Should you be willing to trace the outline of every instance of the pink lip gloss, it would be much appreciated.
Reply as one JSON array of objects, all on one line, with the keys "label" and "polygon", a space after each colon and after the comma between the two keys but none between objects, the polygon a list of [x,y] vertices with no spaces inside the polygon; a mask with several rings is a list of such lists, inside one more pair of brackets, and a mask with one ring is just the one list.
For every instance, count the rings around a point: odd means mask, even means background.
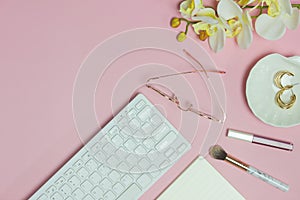
[{"label": "pink lip gloss", "polygon": [[257,135],[243,132],[235,130],[229,129],[227,135],[228,137],[246,141],[249,142],[257,144],[281,149],[291,151],[293,150],[293,144],[290,142],[280,140],[276,139],[269,138]]}]

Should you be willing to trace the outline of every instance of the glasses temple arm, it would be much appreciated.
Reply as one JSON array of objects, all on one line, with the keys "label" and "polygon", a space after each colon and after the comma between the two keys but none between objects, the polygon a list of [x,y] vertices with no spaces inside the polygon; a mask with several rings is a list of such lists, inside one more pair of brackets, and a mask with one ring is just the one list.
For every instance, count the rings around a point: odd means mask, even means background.
[{"label": "glasses temple arm", "polygon": [[194,113],[200,116],[208,119],[211,120],[221,123],[223,123],[223,121],[214,117],[214,116],[208,114],[200,111],[193,108],[192,109],[192,105],[191,104],[188,108],[184,109],[178,104],[177,106],[180,110],[185,111],[189,111]]},{"label": "glasses temple arm", "polygon": [[207,78],[209,77],[206,71],[205,70],[205,69],[201,63],[194,57],[185,49],[183,49],[183,52],[195,62],[199,65],[202,70],[204,70],[204,72]]},{"label": "glasses temple arm", "polygon": [[164,75],[156,77],[152,77],[147,80],[147,83],[153,80],[158,80],[156,79],[164,78],[172,76],[182,75],[187,74],[199,72],[204,72],[208,73],[206,72],[215,73],[224,74],[227,72],[220,70],[201,70],[203,69],[199,70],[188,71],[177,73]]}]

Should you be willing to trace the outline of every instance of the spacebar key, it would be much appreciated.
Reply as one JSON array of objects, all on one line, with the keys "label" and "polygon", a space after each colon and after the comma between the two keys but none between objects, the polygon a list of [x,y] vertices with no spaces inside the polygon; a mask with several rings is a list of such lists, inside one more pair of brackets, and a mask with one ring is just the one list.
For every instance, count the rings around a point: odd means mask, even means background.
[{"label": "spacebar key", "polygon": [[140,196],[137,195],[143,191],[135,184],[132,184],[126,191],[121,194],[117,200],[127,200],[136,199]]}]

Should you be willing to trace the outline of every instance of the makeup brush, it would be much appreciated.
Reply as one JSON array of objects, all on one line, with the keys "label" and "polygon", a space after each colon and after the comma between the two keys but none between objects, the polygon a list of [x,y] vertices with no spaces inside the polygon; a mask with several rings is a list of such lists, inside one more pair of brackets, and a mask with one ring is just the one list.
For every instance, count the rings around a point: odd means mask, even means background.
[{"label": "makeup brush", "polygon": [[222,160],[226,161],[256,177],[268,183],[285,192],[289,190],[289,186],[288,185],[265,173],[241,161],[235,158],[230,155],[228,155],[222,147],[218,145],[213,145],[215,146],[210,147],[209,152],[210,156],[216,159]]}]

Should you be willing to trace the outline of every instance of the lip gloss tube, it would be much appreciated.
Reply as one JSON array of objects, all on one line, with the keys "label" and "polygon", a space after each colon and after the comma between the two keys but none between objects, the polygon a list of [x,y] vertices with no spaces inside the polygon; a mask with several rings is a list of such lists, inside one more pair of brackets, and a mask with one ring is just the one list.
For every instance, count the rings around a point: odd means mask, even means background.
[{"label": "lip gloss tube", "polygon": [[235,130],[229,129],[227,135],[228,137],[246,141],[249,142],[257,144],[281,149],[291,151],[293,150],[293,143],[276,139],[269,138],[253,134],[243,132]]}]

